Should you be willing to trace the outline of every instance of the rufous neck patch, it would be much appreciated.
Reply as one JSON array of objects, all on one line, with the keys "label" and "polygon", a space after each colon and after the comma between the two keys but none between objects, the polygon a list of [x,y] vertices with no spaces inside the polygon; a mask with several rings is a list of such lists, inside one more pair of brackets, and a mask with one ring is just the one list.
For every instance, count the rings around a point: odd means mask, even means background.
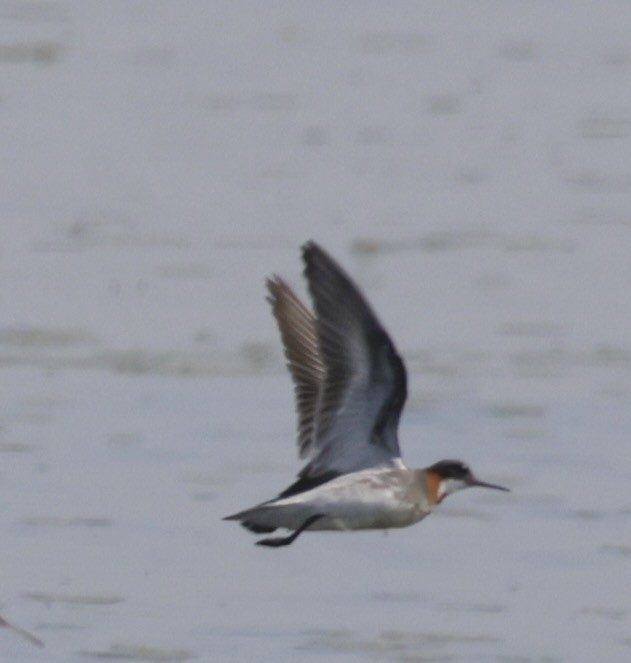
[{"label": "rufous neck patch", "polygon": [[441,477],[437,473],[430,470],[425,470],[425,476],[427,484],[428,494],[428,500],[432,506],[438,504],[442,499],[440,492]]}]

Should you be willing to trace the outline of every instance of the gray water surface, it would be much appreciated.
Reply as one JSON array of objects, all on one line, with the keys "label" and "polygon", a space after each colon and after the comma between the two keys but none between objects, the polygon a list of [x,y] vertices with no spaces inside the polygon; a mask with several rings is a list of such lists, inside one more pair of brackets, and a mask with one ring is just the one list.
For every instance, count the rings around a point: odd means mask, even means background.
[{"label": "gray water surface", "polygon": [[[40,650],[7,629],[0,629],[0,661],[365,661],[624,662],[631,656],[631,306],[631,52],[627,3],[439,3],[0,2],[0,523],[0,614],[46,642]],[[297,473],[292,392],[262,283],[274,271],[302,288],[298,247],[309,237],[318,240],[355,276],[394,338],[409,368],[410,395],[400,432],[407,463],[419,467],[446,457],[463,457],[483,479],[511,486],[511,494],[470,490],[451,498],[418,527],[387,533],[307,533],[287,550],[261,550],[250,534],[220,517],[277,494]]]}]

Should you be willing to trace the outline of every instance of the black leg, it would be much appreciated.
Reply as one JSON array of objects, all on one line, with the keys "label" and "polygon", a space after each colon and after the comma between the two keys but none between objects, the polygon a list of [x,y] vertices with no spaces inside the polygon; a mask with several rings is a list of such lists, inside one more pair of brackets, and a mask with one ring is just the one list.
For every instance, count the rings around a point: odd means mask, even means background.
[{"label": "black leg", "polygon": [[289,535],[285,537],[275,537],[263,539],[256,542],[257,545],[272,547],[280,547],[290,545],[298,536],[315,522],[324,517],[325,514],[316,514],[306,519],[301,526]]}]

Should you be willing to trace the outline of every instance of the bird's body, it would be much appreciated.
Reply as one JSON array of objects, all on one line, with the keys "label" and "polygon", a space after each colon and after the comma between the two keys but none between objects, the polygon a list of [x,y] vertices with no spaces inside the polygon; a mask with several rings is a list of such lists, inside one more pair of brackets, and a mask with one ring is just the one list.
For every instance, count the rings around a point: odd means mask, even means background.
[{"label": "bird's body", "polygon": [[448,494],[471,485],[506,490],[502,487],[477,480],[466,465],[459,461],[441,461],[425,469],[408,469],[401,460],[397,432],[399,419],[407,396],[406,371],[393,343],[357,287],[338,265],[313,241],[302,247],[306,275],[316,314],[305,307],[285,282],[278,277],[268,280],[269,299],[279,326],[291,375],[294,382],[298,415],[298,443],[300,456],[310,459],[296,481],[276,498],[225,518],[238,521],[255,533],[268,533],[280,528],[292,530],[292,534],[283,538],[268,538],[257,542],[262,545],[279,546],[290,544],[304,530],[343,530],[386,529],[410,526],[423,518]]},{"label": "bird's body", "polygon": [[274,529],[280,527],[296,531],[308,518],[320,514],[324,515],[310,526],[309,530],[357,530],[405,527],[414,524],[430,513],[434,504],[428,496],[428,484],[423,471],[383,467],[344,474],[312,489],[284,498],[280,497],[235,515],[245,524],[254,523],[259,527]]}]

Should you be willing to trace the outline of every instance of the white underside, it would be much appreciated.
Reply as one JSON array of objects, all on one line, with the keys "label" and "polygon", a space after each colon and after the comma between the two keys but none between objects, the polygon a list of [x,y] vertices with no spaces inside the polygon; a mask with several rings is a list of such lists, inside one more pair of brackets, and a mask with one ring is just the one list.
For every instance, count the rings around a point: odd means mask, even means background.
[{"label": "white underside", "polygon": [[346,474],[311,490],[289,497],[268,502],[238,514],[238,519],[261,526],[286,528],[292,530],[299,528],[310,516],[319,515],[324,516],[312,524],[309,530],[348,530],[401,528],[416,523],[432,510],[426,499],[413,501],[405,492],[404,488],[409,470],[387,468],[373,469]]}]

